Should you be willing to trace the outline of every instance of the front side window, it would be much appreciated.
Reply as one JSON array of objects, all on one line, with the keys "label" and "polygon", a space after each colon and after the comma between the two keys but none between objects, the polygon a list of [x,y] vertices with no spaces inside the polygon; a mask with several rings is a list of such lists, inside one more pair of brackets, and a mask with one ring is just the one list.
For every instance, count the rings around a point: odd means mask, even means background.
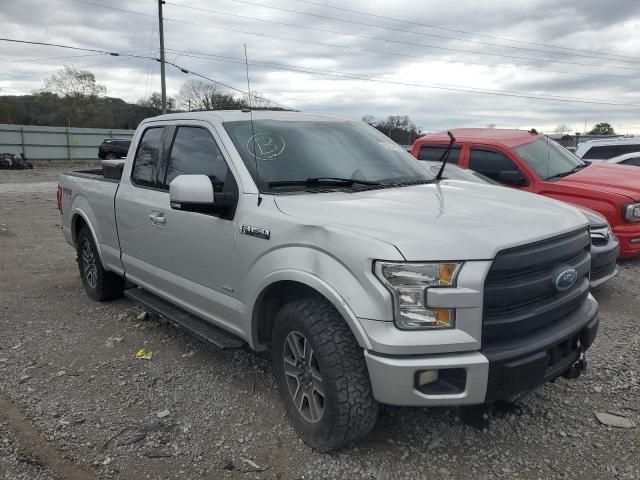
[{"label": "front side window", "polygon": [[275,187],[274,182],[304,181],[310,179],[320,179],[337,178],[363,182],[374,182],[396,187],[399,183],[430,181],[433,177],[415,158],[401,147],[370,126],[358,122],[342,121],[301,121],[255,120],[252,128],[251,121],[239,121],[225,122],[224,126],[246,166],[261,190],[275,192],[299,190],[305,187],[288,185]]},{"label": "front side window", "polygon": [[161,142],[163,127],[153,127],[145,130],[141,138],[135,158],[132,173],[132,179],[136,185],[151,187],[155,187],[155,173],[158,167],[160,160]]},{"label": "front side window", "polygon": [[187,127],[179,126],[177,130],[172,147],[164,185],[167,189],[172,180],[179,175],[186,174],[203,174],[209,177],[213,184],[215,193],[223,191],[224,184],[228,171],[228,167],[218,146],[211,134],[206,129],[198,127]]},{"label": "front side window", "polygon": [[545,137],[517,147],[513,149],[539,177],[545,180],[570,173],[586,166],[580,159],[565,148],[554,141]]},{"label": "front side window", "polygon": [[495,181],[501,182],[500,173],[507,172],[519,171],[515,163],[505,155],[497,151],[491,149],[475,148],[470,149],[469,168]]},{"label": "front side window", "polygon": [[[447,147],[446,145],[422,145],[419,150],[418,157],[419,160],[430,161],[439,161],[442,157],[443,153],[446,151]],[[457,164],[459,160],[461,148],[458,146],[454,146],[451,150],[448,157],[447,163],[453,164]]]}]

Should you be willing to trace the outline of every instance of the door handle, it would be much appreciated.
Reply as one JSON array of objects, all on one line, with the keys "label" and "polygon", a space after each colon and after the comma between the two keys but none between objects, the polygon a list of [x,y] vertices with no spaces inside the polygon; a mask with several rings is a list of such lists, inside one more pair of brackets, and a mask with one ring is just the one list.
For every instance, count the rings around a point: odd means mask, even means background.
[{"label": "door handle", "polygon": [[162,213],[152,213],[148,215],[151,222],[151,223],[159,225],[163,225],[166,224],[166,220],[167,220],[164,214]]}]

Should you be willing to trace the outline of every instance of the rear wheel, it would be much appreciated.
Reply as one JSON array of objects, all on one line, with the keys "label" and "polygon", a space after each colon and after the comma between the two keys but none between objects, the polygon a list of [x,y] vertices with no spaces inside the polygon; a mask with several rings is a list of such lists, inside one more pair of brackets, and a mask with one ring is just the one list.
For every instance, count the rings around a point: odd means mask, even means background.
[{"label": "rear wheel", "polygon": [[323,299],[310,298],[291,302],[283,306],[277,314],[272,336],[271,354],[274,374],[289,417],[301,438],[310,446],[321,451],[329,451],[347,446],[368,433],[374,427],[377,417],[378,405],[373,396],[363,353],[345,321],[330,303]]},{"label": "rear wheel", "polygon": [[116,298],[122,295],[124,287],[124,281],[122,277],[112,272],[106,271],[103,267],[96,247],[93,238],[89,229],[85,226],[80,231],[78,235],[77,246],[77,251],[78,263],[81,279],[86,292],[89,297],[97,301],[103,301]]}]

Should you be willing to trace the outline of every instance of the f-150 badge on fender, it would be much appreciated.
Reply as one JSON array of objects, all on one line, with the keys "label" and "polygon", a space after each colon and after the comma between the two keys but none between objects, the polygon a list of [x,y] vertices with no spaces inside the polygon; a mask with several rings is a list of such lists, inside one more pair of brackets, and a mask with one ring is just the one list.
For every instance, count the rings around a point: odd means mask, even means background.
[{"label": "f-150 badge on fender", "polygon": [[265,228],[257,227],[249,225],[242,225],[241,230],[242,234],[248,235],[267,240],[271,239],[270,238],[270,230]]}]

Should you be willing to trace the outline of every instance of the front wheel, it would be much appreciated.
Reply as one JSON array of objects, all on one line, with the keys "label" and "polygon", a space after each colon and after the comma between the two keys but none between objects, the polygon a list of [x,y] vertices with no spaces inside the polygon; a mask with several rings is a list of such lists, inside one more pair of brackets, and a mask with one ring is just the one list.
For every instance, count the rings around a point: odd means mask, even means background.
[{"label": "front wheel", "polygon": [[311,447],[321,451],[328,451],[348,446],[368,433],[374,427],[377,417],[378,405],[373,396],[363,353],[345,321],[330,303],[323,299],[310,298],[291,302],[283,306],[277,314],[272,336],[271,354],[274,374],[289,417],[301,438]]},{"label": "front wheel", "polygon": [[106,155],[106,159],[111,160],[116,159],[118,158],[116,154],[113,152],[108,152]]},{"label": "front wheel", "polygon": [[106,271],[102,264],[90,230],[85,225],[79,233],[76,246],[77,250],[78,264],[83,285],[88,296],[94,300],[99,301],[103,301],[116,298],[122,295],[124,287],[124,279],[120,276],[112,272]]}]

